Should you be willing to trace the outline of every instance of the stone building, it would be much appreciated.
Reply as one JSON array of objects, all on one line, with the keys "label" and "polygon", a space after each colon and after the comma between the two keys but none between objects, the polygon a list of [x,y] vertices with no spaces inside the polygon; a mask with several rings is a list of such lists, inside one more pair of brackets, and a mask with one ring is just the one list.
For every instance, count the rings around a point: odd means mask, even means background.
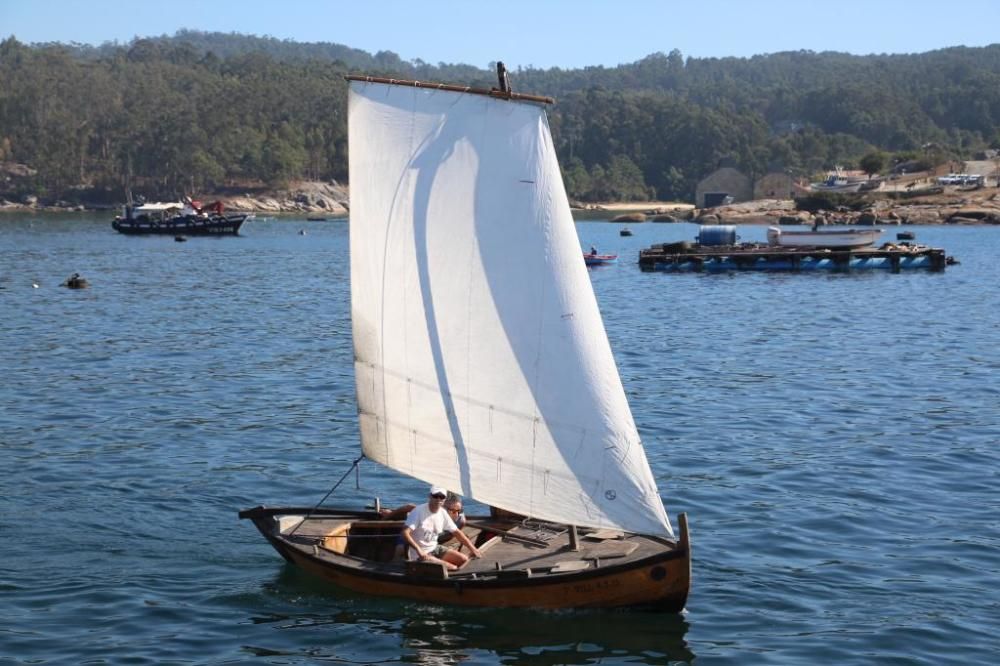
[{"label": "stone building", "polygon": [[731,197],[733,203],[751,200],[753,196],[753,189],[751,179],[733,167],[722,167],[708,175],[697,184],[695,205],[701,208],[717,206],[723,204],[726,197]]},{"label": "stone building", "polygon": [[753,192],[754,199],[791,199],[795,197],[796,187],[794,181],[788,174],[781,172],[770,172],[757,180],[754,185]]}]

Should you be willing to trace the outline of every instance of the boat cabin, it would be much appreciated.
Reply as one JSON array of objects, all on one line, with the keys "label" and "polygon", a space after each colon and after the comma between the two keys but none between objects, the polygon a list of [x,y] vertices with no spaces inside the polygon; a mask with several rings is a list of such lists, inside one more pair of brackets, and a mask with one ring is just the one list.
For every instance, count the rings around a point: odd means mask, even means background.
[{"label": "boat cabin", "polygon": [[142,221],[163,222],[179,216],[197,215],[200,213],[191,204],[176,202],[156,202],[142,204],[134,207],[126,205],[123,210],[124,219]]}]

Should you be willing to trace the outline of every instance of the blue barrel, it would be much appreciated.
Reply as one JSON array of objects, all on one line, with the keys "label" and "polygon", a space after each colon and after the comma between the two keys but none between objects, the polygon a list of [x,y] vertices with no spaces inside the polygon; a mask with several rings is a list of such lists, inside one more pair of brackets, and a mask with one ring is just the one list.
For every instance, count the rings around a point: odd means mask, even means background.
[{"label": "blue barrel", "polygon": [[712,246],[735,245],[737,240],[736,227],[731,225],[704,225],[699,227],[699,233],[697,239],[700,244],[704,246]]}]

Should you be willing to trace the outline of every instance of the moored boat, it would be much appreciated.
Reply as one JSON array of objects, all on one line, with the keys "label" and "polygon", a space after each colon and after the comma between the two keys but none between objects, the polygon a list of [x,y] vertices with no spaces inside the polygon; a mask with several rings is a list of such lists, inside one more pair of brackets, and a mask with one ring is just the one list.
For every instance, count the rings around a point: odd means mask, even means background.
[{"label": "moored boat", "polygon": [[221,203],[210,204],[203,207],[194,202],[184,202],[148,203],[137,206],[126,205],[123,214],[112,221],[112,227],[120,233],[131,235],[160,234],[177,236],[184,235],[237,235],[244,223],[254,217],[254,213],[225,214]]},{"label": "moored boat", "polygon": [[843,248],[843,249],[865,247],[873,244],[882,232],[882,229],[819,229],[808,231],[791,231],[777,227],[769,227],[767,231],[767,238],[769,245],[775,246],[794,247]]},{"label": "moored boat", "polygon": [[829,173],[824,181],[816,182],[810,184],[810,190],[817,192],[846,193],[855,193],[860,191],[865,184],[866,180],[861,177],[847,175],[845,171],[838,166],[835,170]]},{"label": "moored boat", "polygon": [[595,266],[618,262],[618,254],[592,254],[586,253],[583,255],[586,266]]},{"label": "moored boat", "polygon": [[[395,546],[403,523],[384,519],[382,512],[329,508],[253,508],[242,512],[286,560],[324,579],[359,593],[474,606],[556,608],[649,606],[677,613],[684,608],[690,585],[690,542],[685,514],[678,515],[679,535],[675,537],[627,402],[580,250],[545,113],[549,98],[512,93],[500,63],[500,87],[493,91],[350,75],[348,109],[352,199],[350,245],[352,324],[362,458],[459,494],[491,508],[489,516],[469,520],[463,530],[482,555],[454,572],[437,563],[399,560]],[[519,248],[514,262],[509,247]]]}]

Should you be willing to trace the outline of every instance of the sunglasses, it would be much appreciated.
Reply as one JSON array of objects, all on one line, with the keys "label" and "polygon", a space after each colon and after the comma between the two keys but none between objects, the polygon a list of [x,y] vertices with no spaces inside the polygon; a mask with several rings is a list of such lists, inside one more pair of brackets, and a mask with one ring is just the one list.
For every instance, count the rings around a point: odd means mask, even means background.
[{"label": "sunglasses", "polygon": [[436,499],[438,499],[442,500],[446,499],[446,495],[440,494],[433,494],[429,496]]}]

